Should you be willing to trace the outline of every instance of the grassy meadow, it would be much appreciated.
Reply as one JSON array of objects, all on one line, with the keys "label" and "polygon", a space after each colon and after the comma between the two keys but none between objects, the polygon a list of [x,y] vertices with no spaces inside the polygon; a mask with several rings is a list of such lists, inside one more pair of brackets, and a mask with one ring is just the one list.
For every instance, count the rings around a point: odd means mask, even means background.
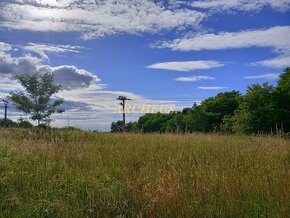
[{"label": "grassy meadow", "polygon": [[241,136],[236,135],[228,136],[209,134],[171,135],[145,134],[117,134],[76,131],[44,131],[12,129],[0,129],[0,217],[290,217],[290,141],[285,139],[273,137]]}]

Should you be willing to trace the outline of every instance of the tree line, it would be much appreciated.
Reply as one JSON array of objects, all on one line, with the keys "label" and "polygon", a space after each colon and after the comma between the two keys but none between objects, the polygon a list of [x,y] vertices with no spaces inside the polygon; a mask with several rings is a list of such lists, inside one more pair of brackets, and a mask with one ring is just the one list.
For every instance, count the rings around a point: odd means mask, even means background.
[{"label": "tree line", "polygon": [[[261,133],[265,134],[281,132],[290,132],[290,68],[286,68],[280,77],[275,87],[267,83],[261,84],[255,84],[248,87],[246,94],[242,95],[239,91],[224,92],[205,100],[199,105],[195,104],[190,108],[185,108],[181,111],[176,111],[165,114],[158,113],[154,114],[146,114],[140,117],[138,121],[126,124],[125,129],[128,132],[145,132],[143,133],[153,132],[166,133],[164,132],[175,133],[208,132],[243,133],[246,134],[257,134]],[[118,132],[122,131],[122,121],[112,122],[111,129],[112,132]]]}]

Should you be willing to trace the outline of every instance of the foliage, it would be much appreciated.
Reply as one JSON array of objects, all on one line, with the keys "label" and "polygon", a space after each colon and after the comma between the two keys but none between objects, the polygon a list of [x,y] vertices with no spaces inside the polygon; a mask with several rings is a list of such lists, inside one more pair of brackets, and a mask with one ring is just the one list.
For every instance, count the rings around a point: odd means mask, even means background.
[{"label": "foliage", "polygon": [[274,110],[272,101],[272,97],[274,88],[266,83],[262,85],[257,84],[249,87],[248,88],[247,94],[243,96],[243,99],[240,104],[233,118],[234,122],[234,126],[233,127],[234,131],[246,133],[250,134],[251,133],[269,133],[274,128],[274,124],[273,120]]},{"label": "foliage", "polygon": [[286,132],[290,132],[290,68],[286,68],[284,74],[281,74],[280,79],[276,88],[274,91],[273,95],[273,99],[275,110],[275,117],[276,125],[282,129]]},{"label": "foliage", "polygon": [[50,120],[50,116],[55,113],[61,113],[65,111],[57,108],[63,103],[63,100],[58,98],[54,101],[51,99],[53,95],[57,93],[61,90],[60,86],[54,84],[54,75],[49,73],[44,73],[46,74],[18,75],[17,79],[25,89],[25,92],[11,93],[9,97],[12,101],[17,110],[22,111],[27,114],[30,114],[32,120],[38,120],[38,126],[42,122],[49,123],[51,119]]},{"label": "foliage", "polygon": [[[17,123],[9,119],[7,119],[6,122],[6,127],[10,128],[17,127]],[[5,123],[4,119],[1,118],[0,121],[0,127],[4,127],[4,123]]]},{"label": "foliage", "polygon": [[228,92],[220,93],[215,97],[207,99],[202,103],[201,107],[206,113],[207,111],[207,116],[209,120],[210,126],[210,130],[219,130],[221,129],[221,125],[225,116],[233,116],[235,111],[239,106],[239,102],[241,98],[241,96],[240,92],[236,91],[231,91],[233,92]]},{"label": "foliage", "polygon": [[19,120],[18,118],[17,127],[22,128],[33,128],[34,127],[33,124],[32,124],[28,121],[22,118],[20,118]]},{"label": "foliage", "polygon": [[122,121],[118,120],[120,121],[114,122],[111,124],[111,131],[114,132],[122,132],[123,130],[123,121]]}]

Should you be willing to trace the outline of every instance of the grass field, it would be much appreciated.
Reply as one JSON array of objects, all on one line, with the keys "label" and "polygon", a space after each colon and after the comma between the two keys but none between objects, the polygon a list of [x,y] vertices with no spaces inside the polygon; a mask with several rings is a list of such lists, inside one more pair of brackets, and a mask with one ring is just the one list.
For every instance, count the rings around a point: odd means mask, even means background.
[{"label": "grass field", "polygon": [[290,142],[285,139],[270,137],[236,136],[225,136],[200,134],[184,135],[161,135],[121,134],[97,133],[76,131],[32,132],[24,130],[2,130],[0,132],[0,217],[290,217]]}]

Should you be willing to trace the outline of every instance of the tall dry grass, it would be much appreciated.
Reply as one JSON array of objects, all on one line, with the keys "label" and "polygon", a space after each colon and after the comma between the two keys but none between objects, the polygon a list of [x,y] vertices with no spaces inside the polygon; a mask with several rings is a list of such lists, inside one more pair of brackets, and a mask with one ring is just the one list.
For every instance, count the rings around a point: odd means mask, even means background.
[{"label": "tall dry grass", "polygon": [[281,138],[267,137],[210,135],[201,134],[181,135],[167,135],[115,134],[74,131],[32,131],[7,129],[0,131],[0,216],[5,217],[290,217],[290,142]]}]

